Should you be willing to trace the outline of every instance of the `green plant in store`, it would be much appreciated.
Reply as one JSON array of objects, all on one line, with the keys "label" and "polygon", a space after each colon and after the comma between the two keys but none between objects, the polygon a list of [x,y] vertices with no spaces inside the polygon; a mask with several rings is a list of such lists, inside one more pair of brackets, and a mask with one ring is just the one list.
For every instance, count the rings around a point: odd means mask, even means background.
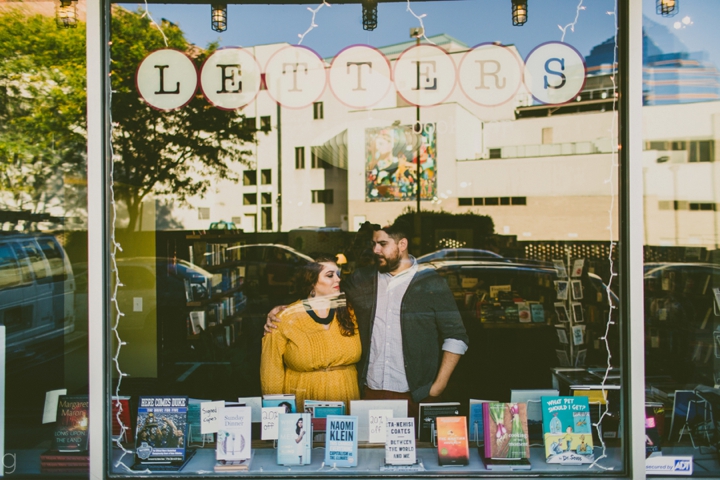
[{"label": "green plant in store", "polygon": [[204,194],[217,179],[238,180],[233,164],[244,164],[249,153],[245,150],[247,143],[254,141],[255,131],[242,128],[243,116],[237,111],[226,111],[211,106],[198,91],[189,104],[182,108],[169,112],[153,109],[141,100],[136,88],[135,73],[144,57],[157,49],[172,48],[188,53],[199,66],[218,46],[213,43],[203,50],[188,43],[178,25],[163,20],[160,26],[168,42],[167,48],[161,32],[146,16],[114,6],[111,25],[111,61],[112,107],[115,195],[127,209],[129,219],[128,230],[138,229],[141,203],[150,194],[181,202],[192,196]]}]

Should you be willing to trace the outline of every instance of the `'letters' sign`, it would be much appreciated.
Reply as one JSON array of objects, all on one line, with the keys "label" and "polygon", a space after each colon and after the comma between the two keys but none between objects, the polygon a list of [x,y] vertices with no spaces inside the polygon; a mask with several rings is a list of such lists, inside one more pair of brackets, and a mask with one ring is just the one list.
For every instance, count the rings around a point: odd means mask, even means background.
[{"label": "'letters' sign", "polygon": [[302,108],[310,105],[320,97],[326,85],[326,74],[324,62],[315,52],[306,47],[293,45],[280,49],[269,59],[265,69],[265,78],[268,94],[277,102],[286,108]]},{"label": "'letters' sign", "polygon": [[583,57],[577,50],[567,44],[559,42],[547,42],[536,47],[527,57],[525,63],[525,83],[532,96],[544,104],[560,104],[568,102],[574,98],[581,92],[585,82],[585,66]]},{"label": "'letters' sign", "polygon": [[138,90],[140,95],[148,104],[157,109],[167,111],[182,107],[189,103],[197,89],[198,79],[197,70],[192,60],[185,54],[179,51],[171,49],[161,49],[150,54],[142,61],[137,71],[136,80]]},{"label": "'letters' sign", "polygon": [[510,48],[488,43],[477,46],[467,52],[461,61],[458,74],[460,87],[464,94],[472,101],[482,106],[497,106],[507,102],[514,98],[522,83],[523,70],[521,60]]},{"label": "'letters' sign", "polygon": [[218,49],[208,57],[203,66],[200,74],[202,91],[208,102],[217,107],[223,109],[232,110],[240,108],[252,102],[260,90],[261,80],[261,69],[254,57],[244,49],[235,47]]},{"label": "'letters' sign", "polygon": [[384,55],[375,48],[364,45],[357,45],[342,50],[334,59],[329,70],[329,84],[332,91],[339,101],[349,107],[358,109],[371,107],[379,102],[388,92],[392,85],[390,64]]},{"label": "'letters' sign", "polygon": [[440,104],[449,97],[453,90],[456,82],[456,70],[454,62],[445,51],[435,45],[420,45],[409,48],[402,53],[395,63],[394,78],[397,91],[408,103],[419,106],[430,106]]}]

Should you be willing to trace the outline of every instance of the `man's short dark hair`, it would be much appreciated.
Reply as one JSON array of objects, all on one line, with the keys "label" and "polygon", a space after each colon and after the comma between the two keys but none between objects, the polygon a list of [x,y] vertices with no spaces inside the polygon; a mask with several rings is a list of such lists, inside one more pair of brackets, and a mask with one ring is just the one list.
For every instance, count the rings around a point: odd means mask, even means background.
[{"label": "man's short dark hair", "polygon": [[384,232],[396,242],[398,242],[404,238],[409,240],[411,230],[410,226],[407,222],[399,221],[395,221],[392,225],[386,226],[381,228]]}]

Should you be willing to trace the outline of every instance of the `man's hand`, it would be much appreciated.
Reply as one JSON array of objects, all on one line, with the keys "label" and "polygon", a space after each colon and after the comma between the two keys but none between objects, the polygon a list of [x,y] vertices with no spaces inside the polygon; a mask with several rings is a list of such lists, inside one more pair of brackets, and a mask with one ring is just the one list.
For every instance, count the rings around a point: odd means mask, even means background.
[{"label": "man's hand", "polygon": [[270,311],[267,316],[266,323],[264,326],[264,335],[272,333],[276,328],[277,330],[277,325],[274,324],[282,321],[276,316],[281,312],[288,306],[282,304],[281,306],[277,306]]},{"label": "man's hand", "polygon": [[456,354],[448,351],[443,351],[442,361],[435,380],[432,385],[429,394],[431,396],[440,396],[445,389],[452,373],[460,359],[461,355]]},{"label": "man's hand", "polygon": [[432,385],[428,395],[431,397],[439,397],[444,391],[447,386],[447,384],[436,380]]}]

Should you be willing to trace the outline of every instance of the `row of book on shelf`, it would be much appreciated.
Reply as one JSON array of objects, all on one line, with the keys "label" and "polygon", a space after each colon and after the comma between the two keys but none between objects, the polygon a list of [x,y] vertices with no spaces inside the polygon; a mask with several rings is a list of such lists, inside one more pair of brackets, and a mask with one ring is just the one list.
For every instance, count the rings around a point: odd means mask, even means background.
[{"label": "row of book on shelf", "polygon": [[[139,397],[135,434],[135,468],[142,469],[171,465],[182,468],[194,451],[187,446],[194,443],[216,443],[216,471],[240,471],[249,469],[253,457],[252,438],[274,442],[277,465],[296,466],[311,464],[313,455],[312,443],[325,442],[324,464],[330,467],[358,467],[358,442],[385,445],[385,466],[412,466],[418,463],[417,442],[428,442],[437,448],[437,460],[440,467],[469,465],[471,445],[476,448],[487,469],[530,469],[530,438],[544,442],[546,462],[577,465],[594,461],[591,409],[592,397],[578,390],[575,396],[558,396],[556,390],[519,391],[517,398],[525,401],[502,402],[470,400],[469,417],[460,415],[460,402],[420,403],[418,420],[408,415],[406,400],[351,400],[348,413],[343,402],[306,400],[301,411],[297,409],[294,395],[277,394],[260,397],[239,398],[237,402],[197,400],[184,397]],[[121,424],[130,420],[127,413],[123,419],[115,415],[118,425],[112,432],[125,433]]]}]

